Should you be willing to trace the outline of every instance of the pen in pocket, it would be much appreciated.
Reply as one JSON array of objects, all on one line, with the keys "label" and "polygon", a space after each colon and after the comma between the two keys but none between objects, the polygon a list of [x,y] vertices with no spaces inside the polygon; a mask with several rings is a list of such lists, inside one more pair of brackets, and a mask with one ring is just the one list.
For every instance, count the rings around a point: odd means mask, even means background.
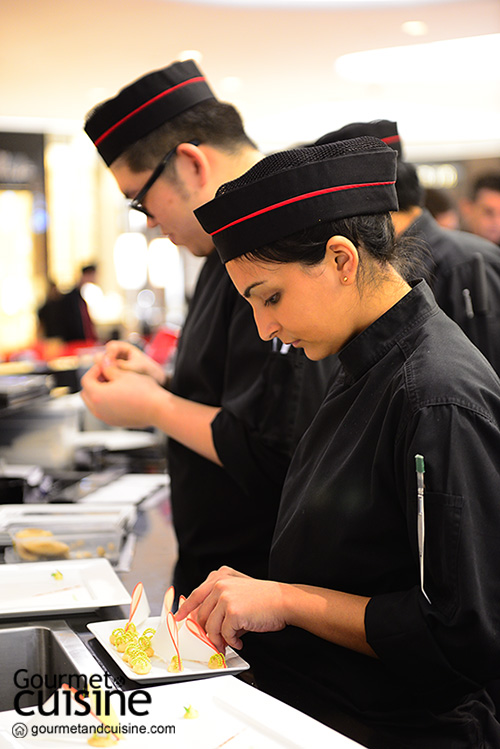
[{"label": "pen in pocket", "polygon": [[424,588],[424,556],[425,534],[425,521],[424,498],[424,482],[425,464],[423,455],[416,454],[415,459],[417,486],[417,528],[418,548],[420,571],[420,577],[421,591],[430,604],[430,600],[427,595]]}]

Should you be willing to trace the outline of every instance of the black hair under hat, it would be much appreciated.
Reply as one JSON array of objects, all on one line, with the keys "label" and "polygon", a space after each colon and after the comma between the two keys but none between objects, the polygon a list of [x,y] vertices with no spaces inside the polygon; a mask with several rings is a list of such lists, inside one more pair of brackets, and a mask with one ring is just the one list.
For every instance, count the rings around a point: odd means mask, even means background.
[{"label": "black hair under hat", "polygon": [[399,209],[395,189],[396,169],[396,153],[377,138],[363,137],[325,145],[294,149],[273,154],[263,159],[239,178],[220,187],[214,199],[195,210],[195,215],[206,232],[210,234],[223,263],[263,246],[324,221],[360,215],[383,213]]},{"label": "black hair under hat", "polygon": [[378,138],[396,151],[398,158],[402,159],[403,157],[401,140],[398,132],[397,123],[393,121],[381,119],[368,122],[360,122],[348,124],[337,130],[324,135],[316,141],[313,145],[320,145],[363,136],[372,136]]},{"label": "black hair under hat", "polygon": [[116,96],[97,105],[87,118],[84,128],[108,166],[131,145],[180,113],[205,100],[215,98],[203,74],[192,60],[176,62],[167,67],[147,74],[120,90]]}]

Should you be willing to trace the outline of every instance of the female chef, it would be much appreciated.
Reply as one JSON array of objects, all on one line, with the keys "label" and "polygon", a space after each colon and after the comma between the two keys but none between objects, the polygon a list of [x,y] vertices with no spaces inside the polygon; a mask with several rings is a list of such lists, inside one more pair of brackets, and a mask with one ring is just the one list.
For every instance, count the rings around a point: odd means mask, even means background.
[{"label": "female chef", "polygon": [[484,685],[500,675],[500,381],[488,363],[458,327],[438,308],[425,281],[407,282],[403,255],[394,240],[390,212],[395,210],[395,152],[375,138],[366,137],[305,149],[269,155],[240,178],[221,187],[215,199],[196,210],[197,219],[211,235],[236,289],[250,304],[262,339],[281,338],[317,360],[337,352],[341,367],[313,423],[300,442],[288,472],[270,556],[269,581],[252,579],[226,566],[211,574],[178,611],[179,620],[193,610],[216,645],[241,648],[243,635],[258,686],[370,747],[472,748],[500,746],[500,728]]}]

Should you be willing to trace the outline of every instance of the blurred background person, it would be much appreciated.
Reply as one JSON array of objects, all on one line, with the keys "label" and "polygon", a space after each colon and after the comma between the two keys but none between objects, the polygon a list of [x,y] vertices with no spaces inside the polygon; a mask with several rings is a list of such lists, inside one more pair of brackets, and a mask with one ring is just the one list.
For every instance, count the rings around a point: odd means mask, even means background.
[{"label": "blurred background person", "polygon": [[47,291],[45,303],[37,310],[38,324],[38,334],[39,338],[63,338],[63,330],[64,314],[62,308],[62,302],[63,296],[57,285],[52,279],[47,279]]},{"label": "blurred background person", "polygon": [[82,287],[88,283],[95,283],[97,275],[97,266],[94,264],[89,264],[81,268],[80,276],[77,283],[73,289],[63,296],[62,304],[63,316],[63,339],[68,342],[71,341],[78,341],[97,342],[98,338],[94,324],[89,311],[87,303],[82,295]]},{"label": "blurred background person", "polygon": [[463,199],[460,204],[460,209],[465,229],[500,246],[500,171],[484,173],[473,182],[468,198]]},{"label": "blurred background person", "polygon": [[424,195],[424,206],[439,224],[445,228],[452,229],[460,229],[460,215],[457,203],[449,190],[442,188],[426,188]]},{"label": "blurred background person", "polygon": [[424,206],[424,190],[419,180],[417,169],[413,164],[398,160],[396,188],[400,210],[392,215],[397,234],[419,238],[423,242],[424,254],[423,259],[427,272],[426,278],[440,307],[458,324],[492,364],[496,371],[500,374],[500,253],[493,243],[468,232],[442,228]]},{"label": "blurred background person", "polygon": [[418,239],[425,271],[424,275],[432,290],[438,304],[464,331],[490,362],[498,373],[500,369],[500,256],[496,245],[468,232],[443,228],[424,205],[424,189],[419,179],[416,166],[404,160],[403,149],[396,122],[387,120],[378,120],[370,122],[349,124],[318,139],[315,144],[323,144],[368,134],[377,137],[395,150],[397,154],[397,173],[396,188],[399,210],[392,213],[393,223],[397,234]]}]

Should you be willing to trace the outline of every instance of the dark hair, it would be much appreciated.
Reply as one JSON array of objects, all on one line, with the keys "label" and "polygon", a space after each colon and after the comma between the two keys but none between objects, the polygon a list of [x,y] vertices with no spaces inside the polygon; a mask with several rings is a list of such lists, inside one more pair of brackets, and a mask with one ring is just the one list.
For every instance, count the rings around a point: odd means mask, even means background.
[{"label": "dark hair", "polygon": [[154,168],[170,149],[181,143],[194,140],[211,145],[225,152],[233,153],[243,146],[257,147],[245,132],[241,116],[234,106],[214,99],[210,99],[199,103],[184,112],[169,120],[146,136],[132,144],[120,157],[134,173]]},{"label": "dark hair", "polygon": [[397,166],[397,170],[396,189],[400,211],[406,211],[416,206],[422,207],[424,198],[424,190],[419,180],[417,170],[415,166],[407,162],[398,161]]},{"label": "dark hair", "polygon": [[434,217],[451,210],[456,210],[457,206],[453,196],[448,189],[441,188],[425,188],[424,205]]},{"label": "dark hair", "polygon": [[380,265],[382,272],[389,263],[407,280],[411,280],[421,273],[422,269],[419,245],[409,237],[396,238],[390,213],[382,214],[356,216],[321,223],[245,254],[249,259],[273,263],[289,263],[296,262],[306,266],[313,266],[320,263],[325,257],[327,240],[332,236],[339,235],[346,237],[360,250],[360,266],[364,274],[367,270],[362,257],[363,251]]},{"label": "dark hair", "polygon": [[483,189],[491,190],[496,192],[500,192],[500,172],[489,172],[478,177],[473,183],[471,191],[471,199],[475,200],[479,191]]}]

